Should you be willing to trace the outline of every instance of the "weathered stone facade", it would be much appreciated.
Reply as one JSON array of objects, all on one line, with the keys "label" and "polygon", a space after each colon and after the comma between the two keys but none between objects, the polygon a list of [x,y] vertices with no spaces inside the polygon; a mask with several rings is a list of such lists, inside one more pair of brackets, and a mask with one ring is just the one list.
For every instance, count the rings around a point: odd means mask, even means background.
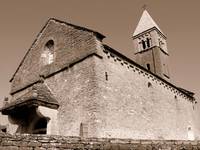
[{"label": "weathered stone facade", "polygon": [[[12,133],[41,133],[69,136],[81,136],[81,138],[95,137],[96,138],[108,138],[166,140],[192,140],[199,139],[200,133],[198,125],[195,121],[199,114],[196,113],[196,101],[193,96],[193,93],[179,88],[172,84],[161,75],[159,74],[164,72],[161,66],[162,62],[167,62],[165,56],[161,57],[159,52],[156,58],[158,62],[156,67],[161,69],[159,73],[150,70],[144,66],[140,65],[111,48],[103,44],[102,40],[104,36],[98,32],[77,26],[54,19],[50,19],[45,26],[25,56],[16,72],[11,80],[12,85],[11,90],[12,99],[9,104],[3,107],[2,113],[8,115],[10,120],[15,126],[10,125],[9,130]],[[152,51],[160,51],[159,47],[151,47]],[[152,59],[148,55],[148,59]]]},{"label": "weathered stone facade", "polygon": [[[195,102],[176,88],[169,85],[165,82],[148,73],[149,72],[135,66],[130,62],[121,57],[119,57],[115,51],[109,51],[109,49],[105,49],[102,55],[103,59],[96,58],[96,72],[98,79],[98,96],[101,100],[99,103],[101,111],[104,115],[99,115],[99,121],[100,137],[109,137],[149,139],[188,139],[188,132],[195,132],[195,138],[200,138],[194,123],[195,107]],[[105,72],[107,73],[107,79],[106,81]],[[188,131],[189,126],[192,131]]]},{"label": "weathered stone facade", "polygon": [[[40,33],[39,33],[37,38],[25,56],[15,74],[11,80],[12,84],[11,89],[11,94],[14,95],[18,91],[38,81],[40,76],[46,77],[80,60],[95,52],[96,48],[95,44],[96,37],[104,37],[98,33],[90,32],[83,28],[78,27],[74,25],[67,24],[54,19],[50,19]],[[49,64],[44,63],[42,55],[45,51],[45,44],[50,40],[54,40],[54,47],[53,52],[55,56],[54,57],[53,63]],[[95,36],[93,35],[98,34]]]},{"label": "weathered stone facade", "polygon": [[142,66],[166,80],[170,82],[170,77],[169,68],[168,63],[169,65],[168,59],[169,55],[167,47],[167,43],[166,39],[167,39],[165,35],[154,21],[146,10],[144,10],[139,22],[134,33],[133,34],[133,39],[135,50],[136,62],[140,64]]}]

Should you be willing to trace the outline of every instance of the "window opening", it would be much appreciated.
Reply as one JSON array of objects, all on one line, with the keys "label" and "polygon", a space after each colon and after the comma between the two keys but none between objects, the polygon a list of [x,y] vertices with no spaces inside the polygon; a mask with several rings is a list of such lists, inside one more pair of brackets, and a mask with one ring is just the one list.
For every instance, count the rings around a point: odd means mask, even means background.
[{"label": "window opening", "polygon": [[151,46],[150,41],[149,37],[148,39],[147,37],[147,47],[149,48]]},{"label": "window opening", "polygon": [[54,57],[54,41],[53,40],[49,40],[45,45],[43,54],[42,55],[43,60],[44,64],[49,64],[53,63]]},{"label": "window opening", "polygon": [[108,81],[108,73],[106,71],[105,74],[106,81]]},{"label": "window opening", "polygon": [[47,124],[48,122],[47,118],[40,118],[36,124],[35,125],[34,129],[33,130],[33,134],[46,134],[47,132]]},{"label": "window opening", "polygon": [[46,48],[50,50],[53,50],[54,48],[54,41],[53,40],[49,40],[45,45]]},{"label": "window opening", "polygon": [[149,81],[148,83],[148,87],[151,87],[152,85]]},{"label": "window opening", "polygon": [[146,65],[148,70],[150,71],[150,64],[148,64]]},{"label": "window opening", "polygon": [[144,40],[142,40],[142,43],[143,49],[146,49],[146,44]]}]

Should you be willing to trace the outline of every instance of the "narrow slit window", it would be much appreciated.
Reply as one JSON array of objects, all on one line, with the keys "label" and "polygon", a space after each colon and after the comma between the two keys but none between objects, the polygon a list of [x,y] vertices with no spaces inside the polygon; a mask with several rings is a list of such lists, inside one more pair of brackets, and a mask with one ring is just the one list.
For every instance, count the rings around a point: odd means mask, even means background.
[{"label": "narrow slit window", "polygon": [[148,87],[151,87],[152,85],[149,81],[148,83]]},{"label": "narrow slit window", "polygon": [[163,47],[163,43],[160,39],[159,41],[159,47],[162,48]]},{"label": "narrow slit window", "polygon": [[107,82],[108,80],[108,74],[109,73],[105,72],[105,78]]},{"label": "narrow slit window", "polygon": [[146,44],[144,40],[142,40],[142,45],[143,49],[146,49]]},{"label": "narrow slit window", "polygon": [[149,37],[148,39],[147,37],[147,47],[149,48],[151,46],[150,41]]},{"label": "narrow slit window", "polygon": [[150,71],[151,67],[150,69],[150,64],[146,64],[148,70]]}]

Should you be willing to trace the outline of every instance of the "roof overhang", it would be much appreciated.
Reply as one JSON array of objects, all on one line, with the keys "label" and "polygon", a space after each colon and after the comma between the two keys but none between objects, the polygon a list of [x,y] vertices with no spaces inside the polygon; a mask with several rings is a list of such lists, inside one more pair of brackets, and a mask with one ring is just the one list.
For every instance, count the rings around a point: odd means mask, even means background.
[{"label": "roof overhang", "polygon": [[0,109],[0,110],[4,116],[5,115],[14,114],[23,110],[26,108],[34,107],[43,106],[54,109],[58,109],[59,105],[54,103],[50,103],[43,101],[42,101],[35,99],[30,99],[25,101],[17,103],[14,102],[7,105]]},{"label": "roof overhang", "polygon": [[11,101],[11,102],[7,104],[2,108],[0,110],[3,113],[1,114],[7,115],[11,113],[15,113],[19,112],[25,108],[34,107],[43,106],[48,107],[54,109],[58,109],[59,105],[58,102],[54,96],[48,88],[47,86],[42,83],[38,83],[34,85],[25,93],[25,94],[20,97],[16,99]]}]

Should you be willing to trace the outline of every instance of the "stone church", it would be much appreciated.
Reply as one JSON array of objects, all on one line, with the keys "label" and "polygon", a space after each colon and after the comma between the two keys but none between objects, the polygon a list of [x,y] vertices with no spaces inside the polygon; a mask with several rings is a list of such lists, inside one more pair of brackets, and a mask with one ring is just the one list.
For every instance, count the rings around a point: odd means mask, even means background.
[{"label": "stone church", "polygon": [[12,97],[1,109],[2,114],[8,116],[9,123],[8,132],[13,133],[46,134],[70,136],[109,138],[153,139],[173,139],[190,140],[199,139],[200,134],[198,125],[195,120],[198,116],[195,110],[197,105],[197,101],[194,97],[194,93],[179,87],[171,83],[170,78],[168,58],[169,54],[167,47],[167,39],[165,34],[158,26],[146,10],[144,10],[139,22],[132,37],[134,45],[135,60],[130,59],[114,49],[103,43],[105,36],[98,32],[90,29],[65,22],[55,19],[49,19],[25,55],[19,66],[11,79],[11,89],[10,93]]}]

